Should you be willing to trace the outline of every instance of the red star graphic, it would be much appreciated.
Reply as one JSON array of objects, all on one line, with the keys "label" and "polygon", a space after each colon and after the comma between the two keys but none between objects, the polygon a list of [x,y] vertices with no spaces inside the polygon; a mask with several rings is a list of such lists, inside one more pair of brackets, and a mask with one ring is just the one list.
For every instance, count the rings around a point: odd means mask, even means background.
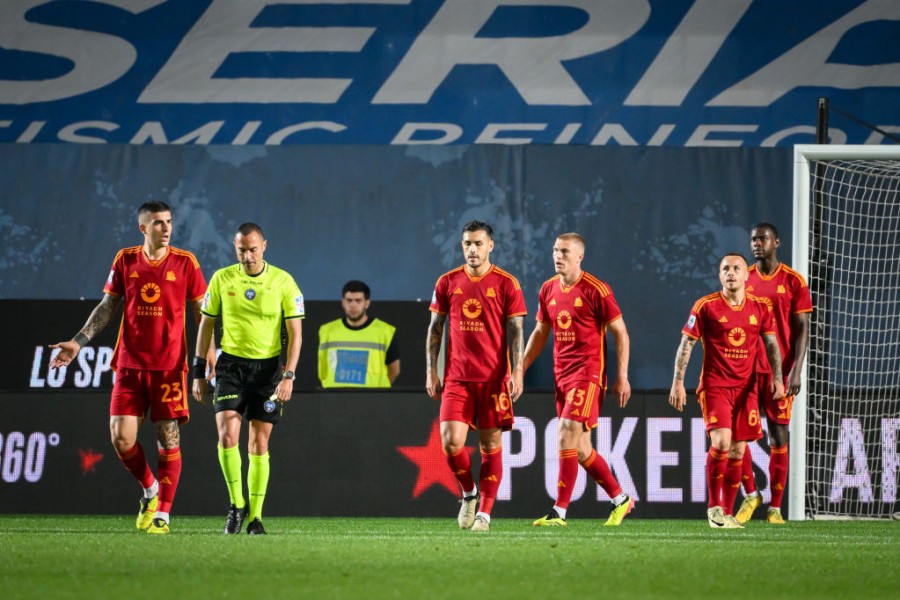
[{"label": "red star graphic", "polygon": [[103,454],[96,453],[92,449],[86,450],[79,449],[81,461],[81,469],[84,476],[89,472],[96,472],[95,465],[104,459]]},{"label": "red star graphic", "polygon": [[[446,457],[443,453],[440,432],[440,423],[438,418],[433,424],[428,440],[424,446],[405,446],[397,447],[398,451],[420,468],[413,492],[413,499],[417,498],[433,485],[441,485],[454,495],[459,495],[459,485],[447,463]],[[464,448],[470,455],[474,452],[474,448]]]}]

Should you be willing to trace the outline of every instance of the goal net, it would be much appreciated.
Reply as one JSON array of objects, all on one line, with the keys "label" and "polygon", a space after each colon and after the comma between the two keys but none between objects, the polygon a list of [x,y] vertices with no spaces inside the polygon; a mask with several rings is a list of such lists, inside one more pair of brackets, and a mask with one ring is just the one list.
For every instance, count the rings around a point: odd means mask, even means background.
[{"label": "goal net", "polygon": [[897,480],[900,473],[900,321],[900,147],[799,145],[794,152],[794,230],[793,267],[807,276],[813,301],[806,380],[795,402],[791,429],[790,518],[891,518],[897,511]]}]

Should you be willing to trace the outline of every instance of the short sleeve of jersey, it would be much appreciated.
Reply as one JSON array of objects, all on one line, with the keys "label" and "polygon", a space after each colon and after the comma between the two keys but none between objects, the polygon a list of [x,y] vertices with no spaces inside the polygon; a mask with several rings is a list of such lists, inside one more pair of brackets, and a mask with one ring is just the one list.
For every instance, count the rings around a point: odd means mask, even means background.
[{"label": "short sleeve of jersey", "polygon": [[187,288],[187,296],[189,300],[194,301],[204,298],[204,296],[207,290],[207,284],[200,267],[195,257],[191,256],[191,264],[195,266],[191,271],[191,276]]},{"label": "short sleeve of jersey", "polygon": [[524,295],[516,279],[510,278],[506,280],[506,285],[508,293],[506,295],[506,318],[527,315],[527,310]]},{"label": "short sleeve of jersey", "polygon": [[102,292],[115,296],[120,297],[124,296],[125,291],[124,286],[124,269],[121,251],[115,258],[113,262],[107,279]]},{"label": "short sleeve of jersey", "polygon": [[546,322],[546,313],[547,315],[545,304],[545,291],[547,287],[547,284],[544,284],[541,289],[539,293],[538,302],[538,306],[536,312],[536,321],[542,323]]},{"label": "short sleeve of jersey", "polygon": [[596,315],[598,322],[605,325],[622,316],[621,310],[616,301],[611,288],[608,294],[600,297],[597,306]]},{"label": "short sleeve of jersey", "polygon": [[221,312],[221,299],[220,286],[221,282],[220,271],[218,271],[212,276],[201,306],[201,312],[206,315],[212,317],[218,317]]},{"label": "short sleeve of jersey", "polygon": [[282,308],[284,319],[303,318],[305,314],[304,298],[302,293],[295,281],[291,276],[286,274],[286,280],[284,286],[284,293],[282,299]]},{"label": "short sleeve of jersey", "polygon": [[774,315],[774,311],[770,303],[767,302],[763,304],[762,314],[763,312],[763,318],[760,330],[761,334],[777,334],[777,328]]},{"label": "short sleeve of jersey", "polygon": [[805,280],[801,275],[797,274],[795,280],[795,287],[792,299],[791,313],[796,314],[810,312],[813,310],[810,291]]},{"label": "short sleeve of jersey", "polygon": [[693,339],[700,339],[703,333],[702,320],[702,307],[699,302],[694,305],[691,311],[687,321],[681,330],[683,334]]},{"label": "short sleeve of jersey", "polygon": [[437,280],[429,308],[433,312],[441,314],[447,314],[449,310],[448,296],[446,292],[448,284],[448,276],[443,275]]}]

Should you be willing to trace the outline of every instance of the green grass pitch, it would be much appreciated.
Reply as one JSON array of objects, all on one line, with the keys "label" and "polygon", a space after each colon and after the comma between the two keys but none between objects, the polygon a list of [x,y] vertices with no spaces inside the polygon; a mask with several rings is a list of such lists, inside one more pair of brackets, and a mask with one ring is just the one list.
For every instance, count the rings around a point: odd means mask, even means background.
[{"label": "green grass pitch", "polygon": [[710,530],[704,520],[627,520],[620,528],[605,528],[595,520],[571,520],[568,528],[533,528],[528,520],[495,518],[490,533],[458,530],[454,516],[444,519],[354,518],[267,518],[268,536],[223,536],[223,517],[176,517],[171,535],[154,537],[134,530],[134,517],[58,516],[6,516],[0,517],[0,598],[5,600],[85,598],[158,599],[391,598],[451,598],[456,600],[506,598],[589,598],[607,600],[618,598],[875,598],[900,598],[900,522],[803,522],[777,527],[755,520],[744,530]]}]

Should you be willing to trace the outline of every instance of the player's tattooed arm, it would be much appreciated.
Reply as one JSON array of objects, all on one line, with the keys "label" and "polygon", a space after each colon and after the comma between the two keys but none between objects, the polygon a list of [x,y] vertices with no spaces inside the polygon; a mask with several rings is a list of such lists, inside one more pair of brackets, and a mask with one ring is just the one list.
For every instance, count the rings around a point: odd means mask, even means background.
[{"label": "player's tattooed arm", "polygon": [[674,371],[674,381],[679,381],[683,383],[686,370],[691,356],[692,350],[697,340],[693,339],[688,336],[683,334],[680,344],[676,353],[676,357]]},{"label": "player's tattooed arm", "polygon": [[72,363],[82,347],[86,345],[109,324],[115,315],[122,301],[120,297],[104,294],[103,298],[94,309],[82,329],[70,340],[49,345],[50,349],[58,350],[50,362],[50,368],[55,369],[67,366]]},{"label": "player's tattooed arm", "polygon": [[676,355],[673,380],[670,392],[669,400],[669,404],[679,411],[682,411],[686,403],[686,391],[684,385],[684,380],[685,374],[690,358],[696,340],[683,334]]},{"label": "player's tattooed arm", "polygon": [[773,394],[772,399],[777,400],[783,398],[785,394],[784,381],[783,379],[781,354],[775,333],[763,334],[763,339],[767,355],[772,371],[772,380],[770,386],[770,390]]},{"label": "player's tattooed arm", "polygon": [[763,338],[767,355],[773,374],[773,378],[779,381],[783,381],[781,352],[775,334],[765,334]]},{"label": "player's tattooed arm", "polygon": [[512,402],[516,402],[523,392],[524,362],[524,316],[511,317],[507,319],[507,338],[511,356],[510,360],[511,374],[508,385],[509,398]]},{"label": "player's tattooed arm", "polygon": [[428,330],[426,353],[426,368],[430,370],[437,368],[437,363],[441,345],[446,317],[446,315],[436,313],[432,313],[431,320]]},{"label": "player's tattooed arm", "polygon": [[432,313],[427,335],[426,340],[426,391],[430,397],[436,400],[440,398],[442,386],[437,369],[438,359],[441,346],[446,318],[446,314]]},{"label": "player's tattooed arm", "polygon": [[519,316],[507,319],[507,335],[511,356],[511,369],[514,371],[523,367],[525,342],[524,339],[524,317]]},{"label": "player's tattooed arm", "polygon": [[[85,343],[101,332],[113,319],[118,309],[122,302],[122,297],[105,294],[100,302],[95,308],[82,328],[79,333],[86,338]],[[75,340],[81,342],[76,334]]]},{"label": "player's tattooed arm", "polygon": [[176,420],[165,420],[157,423],[157,436],[160,447],[164,449],[180,448],[180,431]]}]

